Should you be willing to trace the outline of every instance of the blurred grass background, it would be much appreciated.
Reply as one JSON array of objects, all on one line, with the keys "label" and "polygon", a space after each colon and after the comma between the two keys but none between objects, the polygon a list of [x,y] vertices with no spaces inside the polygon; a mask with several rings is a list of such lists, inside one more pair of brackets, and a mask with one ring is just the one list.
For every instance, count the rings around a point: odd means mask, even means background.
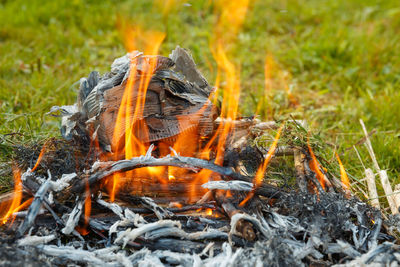
[{"label": "blurred grass background", "polygon": [[[334,157],[335,150],[342,154],[342,160],[349,175],[354,179],[362,179],[363,168],[353,149],[349,149],[363,137],[359,119],[363,119],[369,130],[377,129],[371,140],[381,168],[388,170],[392,185],[400,182],[400,131],[399,127],[400,95],[400,8],[398,0],[375,1],[369,0],[338,1],[304,0],[288,0],[282,1],[261,0],[251,1],[245,22],[231,51],[234,60],[241,67],[241,114],[251,116],[259,105],[262,119],[269,120],[286,118],[290,115],[308,121],[311,131],[317,138],[316,154],[338,174],[339,170]],[[166,56],[177,45],[190,49],[199,67],[211,83],[214,83],[216,66],[210,51],[209,44],[216,18],[213,9],[213,1],[174,1],[167,15],[163,16],[161,10],[150,1],[88,1],[72,0],[44,1],[0,0],[0,159],[4,167],[12,157],[12,145],[36,142],[52,136],[59,136],[59,120],[44,115],[52,106],[75,103],[79,79],[93,70],[105,73],[114,59],[126,53],[117,25],[118,19],[122,17],[149,28],[166,32],[166,38],[159,53]],[[372,166],[364,146],[357,146],[365,165]],[[265,61],[267,66],[267,82],[264,73]],[[2,184],[7,184],[6,179],[1,177]]]}]

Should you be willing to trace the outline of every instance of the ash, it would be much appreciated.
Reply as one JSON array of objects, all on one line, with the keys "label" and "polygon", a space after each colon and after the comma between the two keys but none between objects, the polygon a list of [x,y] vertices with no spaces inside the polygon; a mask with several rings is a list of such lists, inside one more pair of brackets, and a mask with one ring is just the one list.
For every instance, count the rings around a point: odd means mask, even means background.
[{"label": "ash", "polygon": [[[92,215],[87,226],[88,235],[75,230],[86,223],[82,211],[84,201],[79,196],[75,202],[61,202],[61,197],[47,208],[42,206],[49,201],[50,193],[57,197],[56,191],[66,192],[66,187],[55,186],[64,183],[73,183],[75,175],[59,178],[45,179],[29,171],[22,176],[27,180],[38,183],[36,197],[40,193],[42,197],[34,199],[28,211],[18,213],[12,226],[3,225],[1,251],[3,265],[11,264],[13,258],[18,257],[17,264],[27,266],[62,266],[96,265],[114,266],[295,266],[343,264],[345,266],[357,266],[365,264],[385,265],[396,264],[400,259],[400,248],[395,243],[394,231],[398,231],[399,217],[392,216],[386,220],[382,219],[381,213],[363,202],[355,198],[348,199],[340,193],[330,192],[315,194],[290,191],[283,194],[271,205],[265,204],[269,201],[262,196],[254,197],[246,208],[241,208],[235,199],[241,196],[236,192],[231,200],[221,200],[216,194],[213,201],[176,208],[160,206],[150,198],[137,197],[130,203],[117,204],[102,199],[101,195],[92,195]],[[214,216],[192,213],[200,208],[212,208],[215,212]],[[255,234],[254,238],[250,238],[243,229],[247,224]],[[230,203],[235,211],[232,216],[226,203]],[[34,220],[29,220],[35,209],[39,209]],[[36,199],[43,199],[39,206],[35,204]],[[224,186],[234,186],[234,179]],[[42,193],[44,187],[48,188],[46,193]]]}]

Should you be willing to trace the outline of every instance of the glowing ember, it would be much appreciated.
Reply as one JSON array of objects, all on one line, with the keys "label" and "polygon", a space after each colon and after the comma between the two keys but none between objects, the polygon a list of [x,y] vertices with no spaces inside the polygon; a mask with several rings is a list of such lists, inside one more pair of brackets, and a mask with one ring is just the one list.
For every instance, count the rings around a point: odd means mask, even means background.
[{"label": "glowing ember", "polygon": [[326,181],[325,176],[322,172],[321,170],[321,166],[316,157],[311,147],[308,138],[307,143],[308,148],[311,158],[311,160],[309,164],[311,170],[315,173],[318,180],[324,190],[326,189]]},{"label": "glowing ember", "polygon": [[91,212],[91,198],[89,184],[90,183],[86,182],[86,194],[84,207],[85,211],[84,224],[84,228],[86,228],[88,226],[89,222],[89,220]]},{"label": "glowing ember", "polygon": [[254,190],[258,188],[262,183],[266,169],[270,161],[274,154],[277,147],[278,142],[280,138],[281,133],[284,127],[284,125],[282,125],[279,129],[270,148],[269,149],[267,154],[263,162],[259,167],[256,173],[256,175],[253,182],[253,189],[240,204],[240,206],[244,206],[253,196],[254,194]]},{"label": "glowing ember", "polygon": [[89,234],[89,232],[86,227],[77,226],[75,229],[77,232],[83,236],[85,236]]},{"label": "glowing ember", "polygon": [[169,206],[171,207],[182,208],[183,206],[181,203],[177,202],[171,202]]},{"label": "glowing ember", "polygon": [[207,210],[206,208],[206,213],[208,216],[212,216],[213,214],[213,210],[209,208]]},{"label": "glowing ember", "polygon": [[174,181],[176,179],[174,175],[170,174],[168,176],[169,181]]},{"label": "glowing ember", "polygon": [[350,184],[348,176],[342,163],[338,154],[336,152],[336,157],[340,167],[341,180],[343,188],[347,195],[349,195],[350,191]]}]

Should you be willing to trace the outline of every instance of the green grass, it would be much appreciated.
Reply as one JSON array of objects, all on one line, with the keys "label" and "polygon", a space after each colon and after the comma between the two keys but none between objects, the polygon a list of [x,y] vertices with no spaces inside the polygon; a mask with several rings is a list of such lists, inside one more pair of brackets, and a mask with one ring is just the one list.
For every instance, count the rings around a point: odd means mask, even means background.
[{"label": "green grass", "polygon": [[[333,155],[334,149],[343,152],[363,137],[359,121],[361,117],[369,130],[376,129],[376,133],[371,139],[381,168],[388,169],[392,184],[400,183],[400,125],[398,117],[400,106],[400,36],[398,32],[400,25],[400,7],[397,0],[375,1],[370,0],[338,1],[305,0],[265,1],[251,1],[245,22],[236,42],[232,47],[231,54],[241,70],[241,113],[247,115],[253,114],[260,99],[265,99],[260,114],[266,119],[281,119],[290,116],[307,119],[312,132],[320,140],[315,153],[328,161],[337,174],[338,168]],[[215,78],[215,65],[209,46],[215,20],[212,1],[186,1],[192,5],[185,5],[181,2],[174,6],[166,18],[148,1],[39,1],[1,0],[0,6],[0,157],[2,161],[10,160],[10,144],[31,142],[58,135],[59,120],[44,115],[52,105],[72,104],[75,100],[77,91],[76,82],[92,70],[107,71],[113,59],[124,54],[125,50],[121,36],[116,27],[118,18],[128,18],[149,28],[165,31],[167,35],[160,53],[166,55],[177,45],[190,49],[201,69],[212,83]],[[347,150],[341,158],[350,175],[356,179],[362,178],[363,169],[353,150]],[[274,63],[270,70],[270,90],[264,94],[264,61],[267,54]],[[361,156],[367,166],[372,166],[365,148],[358,146]],[[290,103],[285,87],[290,88],[292,94],[298,101],[298,107]]]}]

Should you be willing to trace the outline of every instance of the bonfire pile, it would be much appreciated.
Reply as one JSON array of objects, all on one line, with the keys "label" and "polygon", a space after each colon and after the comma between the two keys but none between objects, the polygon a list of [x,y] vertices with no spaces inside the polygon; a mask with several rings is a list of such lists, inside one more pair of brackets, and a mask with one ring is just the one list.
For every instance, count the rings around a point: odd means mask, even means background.
[{"label": "bonfire pile", "polygon": [[[20,154],[27,166],[33,158],[38,159],[23,174],[15,170],[15,191],[1,198],[1,202],[8,207],[3,219],[4,227],[1,255],[4,263],[11,263],[11,259],[18,256],[21,262],[32,262],[44,265],[61,265],[82,264],[106,266],[194,266],[256,266],[321,265],[344,264],[352,266],[363,264],[387,264],[400,261],[400,247],[395,244],[395,234],[400,224],[397,217],[383,218],[380,211],[351,196],[348,180],[340,180],[324,170],[312,151],[311,146],[279,145],[279,137],[292,129],[304,130],[306,126],[303,121],[273,122],[260,122],[253,118],[230,117],[220,111],[219,104],[213,99],[213,90],[198,70],[190,54],[178,46],[169,57],[149,56],[134,52],[115,60],[111,67],[111,72],[101,76],[95,71],[82,80],[77,105],[52,108],[52,115],[59,111],[62,118],[62,135],[67,141],[53,139],[47,142],[40,153],[26,149]],[[271,161],[280,161],[281,156],[292,157],[293,177],[285,177],[286,181],[295,181],[289,186],[284,186],[263,177]],[[270,131],[276,132],[267,150],[257,147],[251,140]]]}]

